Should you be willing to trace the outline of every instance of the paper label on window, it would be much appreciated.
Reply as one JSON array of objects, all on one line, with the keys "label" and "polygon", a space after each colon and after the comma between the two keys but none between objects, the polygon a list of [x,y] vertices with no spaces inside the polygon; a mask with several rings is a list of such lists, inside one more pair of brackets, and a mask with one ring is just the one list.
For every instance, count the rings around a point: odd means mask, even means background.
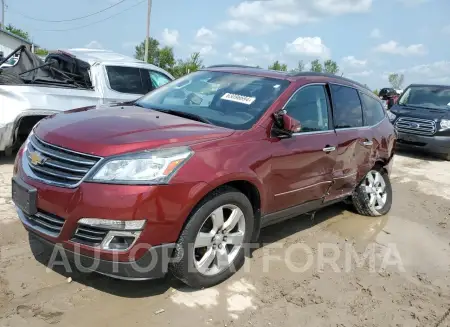
[{"label": "paper label on window", "polygon": [[241,103],[248,105],[252,104],[255,100],[257,98],[253,97],[249,97],[236,94],[226,93],[221,97],[221,99]]}]

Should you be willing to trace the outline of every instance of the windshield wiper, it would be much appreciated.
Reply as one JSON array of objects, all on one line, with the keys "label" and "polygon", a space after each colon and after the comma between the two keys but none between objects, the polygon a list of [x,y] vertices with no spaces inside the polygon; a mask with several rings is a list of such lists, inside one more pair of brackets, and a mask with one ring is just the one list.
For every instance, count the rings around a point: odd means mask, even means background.
[{"label": "windshield wiper", "polygon": [[162,109],[150,108],[153,110],[162,112],[173,115],[189,119],[212,125],[212,123],[208,120],[207,119],[195,114],[184,112],[174,110],[166,109]]},{"label": "windshield wiper", "polygon": [[135,101],[134,105],[140,107],[169,114],[189,119],[197,121],[204,123],[213,125],[214,124],[207,119],[195,114],[178,111],[169,109],[163,109],[152,107],[147,107]]}]

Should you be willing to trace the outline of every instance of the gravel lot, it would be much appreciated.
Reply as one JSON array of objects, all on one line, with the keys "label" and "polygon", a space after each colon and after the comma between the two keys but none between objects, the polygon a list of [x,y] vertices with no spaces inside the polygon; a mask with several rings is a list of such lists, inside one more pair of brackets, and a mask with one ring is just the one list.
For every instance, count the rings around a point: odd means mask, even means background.
[{"label": "gravel lot", "polygon": [[[318,212],[313,221],[307,215],[267,228],[262,232],[261,245],[247,261],[245,266],[231,279],[216,287],[199,291],[190,290],[171,277],[164,280],[141,282],[128,282],[115,280],[95,274],[63,274],[47,268],[44,255],[35,242],[29,243],[28,236],[16,217],[10,198],[11,159],[0,159],[0,326],[107,326],[116,327],[140,325],[151,326],[363,326],[450,326],[450,163],[427,157],[414,157],[410,154],[403,153],[396,156],[392,178],[394,193],[394,205],[389,215],[381,218],[367,218],[355,215],[347,205],[337,205]],[[363,254],[368,254],[367,260],[363,261]]]}]

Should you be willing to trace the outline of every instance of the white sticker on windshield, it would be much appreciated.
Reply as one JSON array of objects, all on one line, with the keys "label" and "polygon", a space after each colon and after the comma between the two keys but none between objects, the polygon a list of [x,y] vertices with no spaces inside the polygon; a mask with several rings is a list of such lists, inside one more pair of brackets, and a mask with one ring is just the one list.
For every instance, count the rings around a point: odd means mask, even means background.
[{"label": "white sticker on windshield", "polygon": [[249,105],[253,103],[256,99],[255,97],[249,97],[236,94],[226,93],[221,97],[221,99],[231,101],[237,102]]}]

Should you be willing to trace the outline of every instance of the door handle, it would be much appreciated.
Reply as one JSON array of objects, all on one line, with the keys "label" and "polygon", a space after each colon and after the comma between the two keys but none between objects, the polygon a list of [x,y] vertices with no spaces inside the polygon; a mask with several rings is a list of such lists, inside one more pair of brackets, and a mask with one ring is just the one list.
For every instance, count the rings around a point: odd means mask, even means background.
[{"label": "door handle", "polygon": [[367,141],[363,141],[362,144],[364,146],[372,146],[373,144],[373,142],[369,140],[365,140]]},{"label": "door handle", "polygon": [[332,146],[326,146],[328,147],[324,147],[323,150],[325,152],[331,152],[336,150],[336,147]]}]

